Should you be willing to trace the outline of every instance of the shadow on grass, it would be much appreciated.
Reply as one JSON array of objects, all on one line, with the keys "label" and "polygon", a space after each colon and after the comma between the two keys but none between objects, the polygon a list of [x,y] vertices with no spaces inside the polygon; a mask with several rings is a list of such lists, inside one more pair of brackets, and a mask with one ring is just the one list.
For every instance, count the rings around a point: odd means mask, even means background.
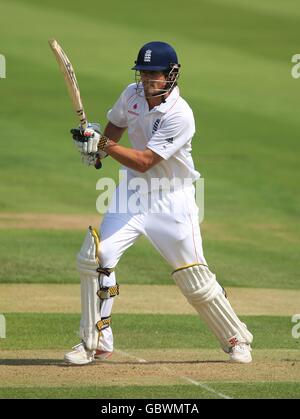
[{"label": "shadow on grass", "polygon": [[148,361],[144,362],[134,361],[95,361],[89,364],[81,365],[75,365],[67,364],[64,360],[60,359],[0,359],[0,365],[11,366],[53,366],[66,367],[68,368],[74,366],[96,366],[101,364],[118,365],[162,365],[166,364],[175,365],[182,365],[186,364],[188,365],[211,364],[219,364],[228,363],[227,361],[217,360],[205,360],[197,361],[199,360],[191,361],[167,361],[169,360],[161,361]]},{"label": "shadow on grass", "polygon": [[182,365],[187,364],[191,365],[191,364],[195,365],[200,364],[205,364],[209,363],[210,364],[214,364],[227,363],[227,361],[219,360],[203,360],[183,361],[171,361],[165,360],[163,361],[145,361],[147,362],[139,361],[103,361],[106,363],[113,365],[162,365],[166,364],[177,365],[175,364]]},{"label": "shadow on grass", "polygon": [[64,364],[64,361],[60,359],[0,359],[0,367],[1,365],[12,366],[43,366],[47,365],[58,366]]}]

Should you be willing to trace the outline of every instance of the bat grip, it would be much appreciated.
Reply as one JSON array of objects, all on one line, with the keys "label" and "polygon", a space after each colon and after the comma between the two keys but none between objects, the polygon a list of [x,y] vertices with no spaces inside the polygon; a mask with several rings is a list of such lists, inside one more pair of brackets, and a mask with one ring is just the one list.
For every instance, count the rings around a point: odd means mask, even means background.
[{"label": "bat grip", "polygon": [[100,158],[97,158],[96,162],[94,167],[97,169],[99,169],[103,166],[102,165]]}]

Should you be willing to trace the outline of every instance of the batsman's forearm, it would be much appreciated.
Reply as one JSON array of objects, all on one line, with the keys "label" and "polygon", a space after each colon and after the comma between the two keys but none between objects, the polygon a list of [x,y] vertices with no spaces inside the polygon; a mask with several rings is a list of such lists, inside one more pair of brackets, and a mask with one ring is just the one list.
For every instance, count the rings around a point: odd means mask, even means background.
[{"label": "batsman's forearm", "polygon": [[127,148],[116,143],[110,140],[105,150],[109,155],[123,165],[134,170],[141,172],[145,172],[148,168],[149,163],[147,158],[144,152],[135,149]]},{"label": "batsman's forearm", "polygon": [[108,122],[108,124],[106,126],[103,135],[111,139],[113,139],[114,142],[118,142],[121,138],[123,134],[126,130],[126,128],[121,128],[116,126],[110,122]]}]

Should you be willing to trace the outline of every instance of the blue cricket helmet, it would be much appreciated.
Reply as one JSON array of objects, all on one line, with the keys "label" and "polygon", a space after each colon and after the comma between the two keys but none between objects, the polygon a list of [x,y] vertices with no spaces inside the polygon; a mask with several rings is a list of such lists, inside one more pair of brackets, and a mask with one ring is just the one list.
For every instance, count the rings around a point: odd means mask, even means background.
[{"label": "blue cricket helmet", "polygon": [[146,44],[140,49],[135,65],[131,70],[143,71],[169,71],[175,66],[179,67],[177,55],[173,47],[166,43],[157,41],[153,41]]}]

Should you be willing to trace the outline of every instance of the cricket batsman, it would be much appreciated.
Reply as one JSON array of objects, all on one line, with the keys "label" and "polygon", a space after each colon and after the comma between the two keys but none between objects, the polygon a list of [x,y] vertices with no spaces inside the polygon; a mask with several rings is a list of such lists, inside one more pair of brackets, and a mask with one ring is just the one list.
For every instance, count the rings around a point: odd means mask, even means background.
[{"label": "cricket batsman", "polygon": [[[141,48],[134,66],[135,82],[127,86],[107,115],[108,122],[102,134],[98,124],[90,124],[87,129],[71,129],[73,138],[84,160],[90,165],[101,165],[100,161],[109,155],[125,168],[127,176],[116,189],[98,232],[90,226],[77,257],[77,266],[81,280],[81,305],[82,313],[80,325],[81,342],[65,355],[65,361],[70,364],[82,365],[109,358],[114,350],[111,316],[114,298],[119,294],[119,286],[116,280],[115,268],[124,252],[135,243],[140,236],[144,234],[170,266],[173,279],[183,294],[218,340],[222,349],[227,353],[231,362],[248,363],[252,361],[250,345],[254,337],[236,315],[215,275],[210,269],[203,253],[194,183],[200,176],[194,165],[191,153],[191,143],[196,129],[192,110],[180,94],[177,83],[180,72],[180,66],[175,49],[165,42],[149,42]],[[132,146],[128,148],[118,144],[126,129]],[[144,185],[135,190],[129,184]],[[132,202],[140,203],[133,207]],[[128,204],[124,212],[124,204]]]}]

